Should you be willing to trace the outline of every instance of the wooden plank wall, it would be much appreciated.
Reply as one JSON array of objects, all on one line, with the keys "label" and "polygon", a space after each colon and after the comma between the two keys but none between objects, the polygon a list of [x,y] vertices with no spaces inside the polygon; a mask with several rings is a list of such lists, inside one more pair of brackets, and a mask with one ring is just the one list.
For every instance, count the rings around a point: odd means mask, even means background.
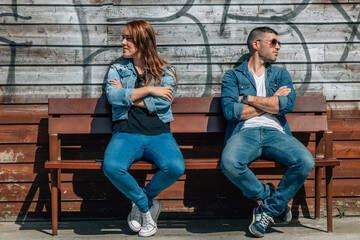
[{"label": "wooden plank wall", "polygon": [[[101,95],[104,78],[110,63],[121,57],[121,32],[126,21],[136,18],[144,18],[151,22],[156,30],[159,53],[177,68],[180,83],[177,96],[214,96],[220,93],[221,78],[225,71],[233,66],[243,54],[247,53],[246,38],[252,28],[266,25],[278,30],[282,46],[276,65],[286,67],[291,74],[298,95],[326,95],[328,103],[329,128],[335,132],[335,156],[343,160],[343,166],[335,170],[334,192],[335,196],[334,215],[337,207],[343,205],[349,208],[346,214],[360,214],[360,203],[360,40],[359,26],[360,10],[360,1],[350,0],[291,0],[287,1],[273,0],[244,1],[240,0],[165,0],[161,1],[149,0],[140,1],[120,0],[22,0],[5,0],[0,2],[0,220],[19,220],[49,217],[50,199],[48,172],[42,168],[44,161],[48,158],[47,121],[47,97],[97,97]],[[253,203],[243,198],[238,190],[227,181],[220,171],[189,171],[172,187],[159,196],[164,202],[164,210],[171,212],[188,212],[218,214],[242,214],[248,217]],[[63,210],[77,217],[126,215],[130,204],[107,180],[100,171],[70,172],[63,178]],[[293,204],[293,210],[305,215],[313,208],[314,191],[312,177],[300,191]],[[88,150],[100,142],[105,147],[108,136],[99,139],[89,139]],[[143,172],[135,172],[142,185],[152,177]],[[258,174],[262,179],[276,183],[280,176],[269,176],[265,173]]]}]

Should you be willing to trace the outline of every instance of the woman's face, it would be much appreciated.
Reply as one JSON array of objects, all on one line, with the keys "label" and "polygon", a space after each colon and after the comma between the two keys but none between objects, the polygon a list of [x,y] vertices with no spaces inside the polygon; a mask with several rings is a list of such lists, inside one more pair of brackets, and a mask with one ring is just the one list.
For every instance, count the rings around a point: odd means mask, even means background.
[{"label": "woman's face", "polygon": [[122,43],[123,51],[123,56],[126,58],[139,58],[140,56],[140,52],[136,47],[134,43],[133,38],[130,34],[130,32],[126,26],[123,31],[122,37],[123,37]]}]

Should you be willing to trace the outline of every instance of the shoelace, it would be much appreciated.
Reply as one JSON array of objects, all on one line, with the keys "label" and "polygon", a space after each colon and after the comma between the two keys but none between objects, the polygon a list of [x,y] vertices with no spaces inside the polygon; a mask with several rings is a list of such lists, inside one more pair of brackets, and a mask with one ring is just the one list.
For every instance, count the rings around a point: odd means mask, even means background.
[{"label": "shoelace", "polygon": [[145,214],[145,218],[143,219],[144,221],[142,227],[143,228],[149,229],[153,228],[157,228],[156,227],[153,223],[153,221],[149,212]]},{"label": "shoelace", "polygon": [[262,214],[259,224],[265,229],[266,229],[270,221],[273,222],[273,219],[265,213],[262,213]]}]

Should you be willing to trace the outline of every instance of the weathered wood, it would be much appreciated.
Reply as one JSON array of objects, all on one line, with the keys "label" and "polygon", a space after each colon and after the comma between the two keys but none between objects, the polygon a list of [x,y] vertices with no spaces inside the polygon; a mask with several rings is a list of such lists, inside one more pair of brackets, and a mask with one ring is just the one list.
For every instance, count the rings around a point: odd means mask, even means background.
[{"label": "weathered wood", "polygon": [[[25,83],[20,79],[26,79],[26,85],[40,85],[55,84],[68,85],[97,84],[104,84],[105,76],[110,66],[106,64],[101,66],[90,64],[86,66],[64,66],[59,65],[47,66],[39,66],[35,68],[32,66],[15,66],[14,75],[16,80],[14,84],[20,86]],[[294,84],[301,84],[307,81],[311,84],[316,83],[337,82],[342,83],[356,83],[359,79],[360,65],[357,63],[295,63],[291,64],[281,63],[275,63],[276,66],[284,67],[289,71]],[[233,67],[234,63],[226,63],[178,64],[174,64],[177,72],[179,83],[191,85],[198,84],[220,84],[223,76],[225,72]],[[9,66],[0,66],[0,74],[7,75],[10,70]],[[306,79],[308,68],[311,68],[311,77],[310,81]],[[6,84],[8,80],[7,78],[0,78],[0,84]],[[211,73],[207,73],[209,68],[211,68]]]},{"label": "weathered wood", "polygon": [[[66,25],[53,23],[53,25],[44,24],[28,25],[3,25],[0,31],[0,35],[18,43],[31,42],[31,45],[73,46],[79,45],[83,45],[82,30],[80,25]],[[158,24],[153,24],[153,27],[156,32],[157,42],[158,46],[167,45],[204,45],[204,39],[201,29],[195,22],[184,25],[175,25],[170,23]],[[224,26],[222,34],[220,30],[222,27],[221,23],[206,23],[202,25],[206,28],[208,44],[220,45],[229,44],[242,44],[246,43],[248,31],[263,24],[264,23],[228,23]],[[347,23],[335,24],[329,23],[321,26],[317,23],[301,24],[296,24],[305,39],[311,39],[311,43],[323,43],[325,38],[330,43],[348,42],[344,36],[351,36],[352,29]],[[87,45],[97,46],[101,45],[106,46],[117,46],[121,45],[124,23],[116,25],[87,25],[87,30],[86,35],[88,39]],[[266,25],[277,30],[280,35],[281,44],[295,44],[304,43],[298,35],[296,31],[286,24],[274,24],[270,23]],[[332,37],[328,38],[329,31],[332,33]]]},{"label": "weathered wood", "polygon": [[[240,23],[246,21],[257,21],[261,20],[269,22],[278,22],[283,23],[291,19],[292,23],[312,23],[316,22],[320,23],[339,22],[343,22],[344,18],[338,10],[332,5],[310,4],[305,8],[291,18],[282,17],[294,11],[298,5],[283,5],[279,4],[269,5],[240,5],[236,4],[229,7],[226,23]],[[88,6],[82,6],[82,9],[85,13],[82,20],[89,24],[114,24],[123,23],[131,19],[138,18],[140,12],[142,18],[147,19],[152,22],[163,22],[170,21],[183,24],[190,23],[194,23],[194,20],[188,17],[174,17],[176,13],[181,15],[185,13],[184,11],[180,12],[184,7],[181,5],[164,6],[155,4],[153,5],[140,5],[135,7],[130,5],[118,6],[104,5],[96,7]],[[61,24],[78,24],[80,21],[74,6],[70,5],[60,6],[37,6],[31,5],[25,6],[19,5],[16,11],[32,18],[21,18],[17,19],[9,18],[3,19],[2,23],[12,24],[17,23],[23,23],[28,24],[39,23],[43,24],[51,22]],[[215,5],[201,4],[192,6],[185,12],[194,16],[202,23],[221,23],[224,5]],[[342,8],[349,16],[357,16],[358,10],[357,5],[349,4],[335,4]],[[7,5],[2,7],[4,12],[12,13],[11,6]],[[153,13],[159,13],[155,17]]]},{"label": "weathered wood", "polygon": [[[29,85],[31,86],[0,86],[0,103],[46,103],[49,98],[78,98],[82,97],[87,98],[99,98],[103,93],[103,89],[101,85],[69,85],[65,86],[61,85],[35,86]],[[358,99],[358,95],[360,91],[360,83],[329,83],[321,84],[315,83],[313,84],[294,84],[294,87],[298,95],[315,96],[325,93],[326,98],[332,100],[343,100]],[[176,97],[201,97],[199,96],[207,97],[220,96],[221,90],[221,85],[179,85],[176,93]]]},{"label": "weathered wood", "polygon": [[[16,53],[15,64],[20,65],[79,65],[91,63],[92,64],[108,64],[122,56],[122,48],[119,46],[100,47],[76,46],[72,47],[68,46],[33,46],[26,48],[17,48]],[[158,46],[158,50],[161,56],[173,64],[187,64],[191,63],[195,64],[212,62],[213,63],[236,63],[239,58],[248,52],[246,43],[236,45],[226,44],[220,46],[214,45],[210,45],[207,51],[207,46],[192,45],[186,46],[181,45],[175,46]],[[321,43],[317,44],[307,43],[307,49],[313,62],[338,62],[346,47],[346,43]],[[302,44],[283,45],[278,56],[277,63],[303,63],[309,61],[303,48]],[[7,46],[0,46],[0,52],[2,56],[0,59],[0,65],[9,65],[12,54],[11,48]],[[353,45],[348,54],[348,59],[359,59],[360,45]]]},{"label": "weathered wood", "polygon": [[[359,13],[360,1],[341,0],[337,1],[326,0],[304,1],[257,0],[253,1],[232,0],[229,6],[222,0],[198,0],[186,5],[186,0],[165,1],[81,0],[74,4],[74,0],[31,0],[17,1],[5,0],[0,3],[1,13],[6,14],[1,18],[0,41],[0,102],[6,104],[0,106],[0,198],[11,193],[14,201],[0,201],[0,218],[4,220],[35,216],[49,217],[50,201],[40,201],[30,197],[40,181],[41,199],[49,199],[48,172],[43,169],[44,160],[48,158],[47,120],[44,116],[48,97],[99,97],[102,92],[102,84],[110,63],[122,55],[121,44],[121,35],[124,24],[131,17],[148,17],[156,32],[160,55],[176,66],[180,85],[176,96],[220,96],[220,85],[223,74],[232,67],[242,53],[247,52],[245,42],[249,31],[254,27],[266,25],[278,31],[282,47],[276,65],[286,67],[292,77],[298,95],[323,95],[336,101],[328,102],[328,128],[334,131],[334,156],[342,159],[343,165],[334,169],[334,193],[343,197],[334,199],[334,203],[348,207],[348,213],[358,213],[357,181],[360,177],[360,118],[359,47],[356,29]],[[199,199],[215,189],[206,189],[200,181],[198,190],[196,178],[200,173],[190,169],[188,186],[184,178],[160,197],[164,199],[164,211],[214,212],[250,216],[252,207],[234,188],[228,189],[217,186],[215,192],[223,194],[223,199]],[[81,188],[87,189],[87,182],[96,181],[95,187],[107,182],[101,171],[74,173],[62,174],[66,191],[74,195],[75,202],[65,201],[62,209],[71,214],[75,211],[83,211],[78,216],[127,216],[131,203],[118,192],[119,199],[106,200],[111,194],[107,191],[105,198],[76,198]],[[90,136],[85,143],[75,136],[61,139],[66,148],[63,154],[63,159],[100,158],[111,135],[99,135],[98,144]],[[222,136],[213,135],[199,144],[193,144],[196,140],[177,137],[184,156],[208,157],[221,150]],[[265,181],[278,181],[282,175],[272,175],[258,168],[256,176]],[[305,201],[311,212],[313,208],[313,188],[305,185]],[[315,148],[314,135],[300,137],[313,154]],[[11,184],[12,189],[2,188],[2,183]],[[313,172],[307,182],[313,184]],[[227,6],[229,15],[223,19]],[[77,186],[77,191],[71,191],[71,186]],[[187,188],[186,192],[177,191],[183,187]],[[296,202],[292,208],[296,209],[300,203]],[[238,207],[229,211],[229,205]],[[14,1],[16,5],[17,17],[15,17]],[[225,178],[220,172],[216,176]],[[140,173],[136,179],[143,179]],[[145,178],[149,180],[151,175],[147,174]],[[214,171],[208,175],[214,177]],[[169,199],[179,196],[177,200]]]},{"label": "weathered wood", "polygon": [[329,119],[359,119],[360,117],[360,101],[353,101],[351,102],[328,102],[328,114]]},{"label": "weathered wood", "polygon": [[22,163],[26,163],[43,164],[48,158],[48,148],[45,144],[45,146],[40,146],[35,143],[33,144],[12,144],[0,145],[0,162],[1,164],[8,163],[14,163],[18,164]]},{"label": "weathered wood", "polygon": [[[38,143],[40,138],[41,139],[45,139],[45,138],[47,134],[46,129],[43,129],[43,127],[39,127],[39,125],[0,125],[0,143]],[[43,143],[45,141],[39,141]]]},{"label": "weathered wood", "polygon": [[36,123],[38,124],[42,121],[47,121],[48,115],[48,106],[44,105],[0,105],[0,124],[32,124]]}]

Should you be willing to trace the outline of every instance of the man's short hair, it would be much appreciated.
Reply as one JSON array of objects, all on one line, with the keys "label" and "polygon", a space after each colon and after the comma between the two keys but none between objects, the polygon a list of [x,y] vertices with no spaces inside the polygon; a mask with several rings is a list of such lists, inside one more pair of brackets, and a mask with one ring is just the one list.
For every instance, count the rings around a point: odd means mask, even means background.
[{"label": "man's short hair", "polygon": [[266,27],[259,27],[252,30],[249,35],[247,41],[247,45],[250,52],[251,53],[253,49],[252,47],[252,43],[254,40],[258,40],[259,36],[266,33],[275,33],[273,34],[278,35],[278,34],[274,29],[264,26]]}]

